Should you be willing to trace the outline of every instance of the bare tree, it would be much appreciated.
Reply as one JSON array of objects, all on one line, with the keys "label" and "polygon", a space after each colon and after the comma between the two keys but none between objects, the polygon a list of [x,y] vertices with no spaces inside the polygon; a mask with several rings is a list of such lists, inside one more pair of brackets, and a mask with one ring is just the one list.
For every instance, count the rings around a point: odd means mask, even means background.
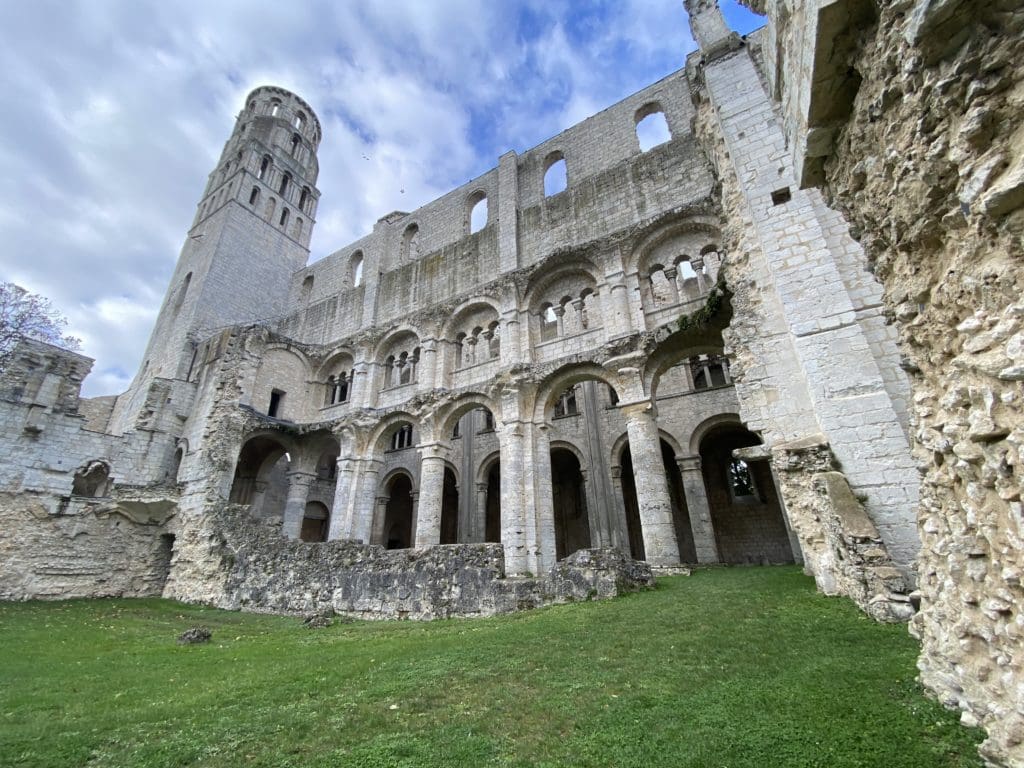
[{"label": "bare tree", "polygon": [[32,293],[11,282],[0,283],[0,371],[5,369],[19,340],[26,338],[38,340],[74,351],[80,350],[80,339],[63,334],[68,320],[53,306],[49,299]]}]

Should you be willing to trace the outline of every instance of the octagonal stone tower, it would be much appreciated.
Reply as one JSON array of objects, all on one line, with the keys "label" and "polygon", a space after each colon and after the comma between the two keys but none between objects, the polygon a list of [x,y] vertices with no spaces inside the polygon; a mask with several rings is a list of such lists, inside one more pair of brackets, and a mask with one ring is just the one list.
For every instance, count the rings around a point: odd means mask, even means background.
[{"label": "octagonal stone tower", "polygon": [[305,265],[319,197],[317,149],[322,136],[320,122],[306,101],[284,89],[264,85],[251,92],[204,190],[139,370],[129,389],[119,397],[110,422],[115,435],[141,425],[139,420],[146,409],[147,394],[154,379],[189,381],[196,367],[196,339],[229,325],[276,318],[285,311],[290,276]]}]

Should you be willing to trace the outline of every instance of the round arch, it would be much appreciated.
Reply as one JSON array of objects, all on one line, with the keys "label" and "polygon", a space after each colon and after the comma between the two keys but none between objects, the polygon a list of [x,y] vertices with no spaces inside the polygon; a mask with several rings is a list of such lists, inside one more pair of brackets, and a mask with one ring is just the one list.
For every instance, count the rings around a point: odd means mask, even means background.
[{"label": "round arch", "polygon": [[449,339],[457,332],[464,317],[470,315],[476,310],[489,308],[494,310],[500,321],[501,311],[498,301],[494,298],[486,295],[479,295],[462,302],[453,309],[449,318],[442,324],[440,336],[445,339]]},{"label": "round arch", "polygon": [[377,495],[381,495],[385,491],[386,491],[397,476],[403,475],[408,479],[411,489],[414,493],[418,491],[418,483],[413,473],[409,468],[402,466],[397,466],[389,470],[380,480],[378,484]]},{"label": "round arch", "polygon": [[487,455],[478,463],[475,475],[475,482],[479,484],[487,482],[490,473],[495,464],[500,462],[500,451],[493,451]]},{"label": "round arch", "polygon": [[399,342],[404,341],[407,337],[416,337],[413,346],[418,346],[422,344],[422,340],[425,338],[422,330],[411,325],[403,323],[387,332],[378,343],[374,349],[373,360],[378,363],[383,363],[390,348]]},{"label": "round arch", "polygon": [[[657,228],[640,237],[629,253],[623,265],[627,273],[634,273],[639,270],[644,260],[656,252],[661,245],[673,239],[693,236],[695,240],[706,240],[710,238],[717,243],[721,241],[720,221],[712,216],[687,216],[687,217]],[[706,242],[702,245],[694,245],[694,255],[698,255],[701,248],[706,247]]]},{"label": "round arch", "polygon": [[642,379],[644,391],[650,394],[652,400],[656,399],[659,380],[665,372],[691,357],[698,355],[705,355],[724,356],[723,343],[680,344],[689,331],[679,331],[664,339],[657,345],[647,358],[642,370]]},{"label": "round arch", "polygon": [[700,452],[700,445],[704,437],[711,431],[717,427],[723,425],[733,425],[744,426],[739,414],[728,412],[709,417],[695,427],[690,437],[688,445],[690,456],[697,456]]},{"label": "round arch", "polygon": [[318,381],[333,373],[340,362],[347,358],[351,360],[354,366],[356,358],[355,350],[347,347],[341,347],[332,352],[317,369],[316,374]]},{"label": "round arch", "polygon": [[530,280],[523,297],[522,310],[536,313],[546,290],[554,283],[560,279],[575,274],[582,274],[596,285],[600,285],[604,281],[600,271],[588,258],[576,255],[559,259],[553,263],[549,260]]},{"label": "round arch", "polygon": [[540,423],[547,420],[547,414],[561,394],[572,385],[588,380],[598,380],[612,388],[621,401],[624,397],[625,388],[618,376],[597,363],[571,363],[557,369],[543,379],[537,389],[534,407],[534,421]]},{"label": "round arch", "polygon": [[467,413],[478,408],[486,408],[497,422],[501,413],[497,403],[490,397],[482,393],[476,392],[470,392],[459,396],[454,402],[438,410],[435,421],[438,429],[437,440],[447,440],[451,434],[458,420]]},{"label": "round arch", "polygon": [[403,411],[395,411],[383,417],[371,431],[366,443],[367,450],[371,455],[376,456],[382,455],[384,451],[383,442],[385,436],[389,436],[392,428],[404,423],[410,423],[417,432],[421,429],[420,421],[410,413]]}]

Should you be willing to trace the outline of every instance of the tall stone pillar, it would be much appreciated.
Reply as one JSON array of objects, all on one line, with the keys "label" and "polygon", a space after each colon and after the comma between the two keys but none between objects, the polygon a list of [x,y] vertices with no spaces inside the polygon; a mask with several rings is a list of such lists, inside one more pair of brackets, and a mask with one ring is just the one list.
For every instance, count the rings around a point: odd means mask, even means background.
[{"label": "tall stone pillar", "polygon": [[287,538],[294,539],[299,538],[310,486],[315,478],[313,474],[301,471],[293,471],[288,473],[289,485],[284,510],[283,532]]},{"label": "tall stone pillar", "polygon": [[421,343],[422,359],[418,366],[418,381],[420,389],[433,389],[437,383],[439,373],[437,341],[434,339],[426,339]]},{"label": "tall stone pillar", "polygon": [[551,568],[556,562],[556,544],[553,502],[553,482],[550,455],[550,427],[546,424],[532,425],[533,441],[532,459],[534,496],[534,537],[530,547],[533,552],[533,571],[539,575]]},{"label": "tall stone pillar", "polygon": [[511,310],[503,314],[499,331],[502,335],[500,351],[500,357],[502,364],[506,365],[514,363],[520,360],[521,349],[520,338],[520,319],[517,311]]},{"label": "tall stone pillar", "polygon": [[627,430],[634,470],[636,491],[646,558],[651,565],[674,565],[679,563],[679,551],[675,533],[671,502],[664,470],[657,426],[653,417],[650,403],[642,402],[621,408],[627,420]]},{"label": "tall stone pillar", "polygon": [[416,547],[425,547],[440,544],[441,515],[442,509],[445,465],[443,456],[444,446],[438,443],[421,446],[419,494],[414,541]]},{"label": "tall stone pillar", "polygon": [[371,525],[368,543],[379,545],[387,545],[384,540],[385,532],[384,528],[386,521],[386,508],[390,497],[382,495],[373,497],[371,517]]},{"label": "tall stone pillar", "polygon": [[608,278],[611,296],[611,316],[604,321],[610,323],[609,336],[614,337],[630,333],[633,328],[627,286],[624,281],[624,276],[621,272]]},{"label": "tall stone pillar", "polygon": [[349,457],[338,457],[336,464],[336,482],[329,527],[328,540],[343,538],[349,538],[352,534],[352,520],[351,500],[354,480],[356,476],[356,461]]},{"label": "tall stone pillar", "polygon": [[526,509],[524,488],[525,472],[525,442],[521,422],[505,423],[499,435],[500,473],[500,509],[501,541],[504,551],[506,572],[510,574],[522,574],[528,570],[527,563],[525,524]]},{"label": "tall stone pillar", "polygon": [[701,460],[699,456],[683,457],[676,456],[676,461],[680,469],[685,497],[698,563],[714,563],[720,560],[716,545],[708,500],[701,467]]},{"label": "tall stone pillar", "polygon": [[353,505],[352,537],[370,543],[375,513],[375,505],[379,472],[383,462],[376,459],[366,459],[361,462],[362,466],[358,476],[355,497]]},{"label": "tall stone pillar", "polygon": [[354,362],[351,386],[351,391],[349,397],[350,402],[355,406],[364,407],[369,407],[373,387],[371,385],[374,369],[367,361]]}]

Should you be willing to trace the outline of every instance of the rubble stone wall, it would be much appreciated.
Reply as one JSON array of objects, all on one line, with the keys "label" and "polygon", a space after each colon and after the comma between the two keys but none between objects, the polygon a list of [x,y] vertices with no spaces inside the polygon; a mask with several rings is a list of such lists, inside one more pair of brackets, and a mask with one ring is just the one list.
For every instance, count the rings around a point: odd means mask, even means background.
[{"label": "rubble stone wall", "polygon": [[[650,568],[613,550],[580,550],[539,578],[505,579],[503,547],[499,544],[457,544],[418,549],[389,550],[345,539],[313,544],[284,538],[278,524],[253,522],[243,507],[228,506],[193,519],[194,531],[180,530],[175,556],[175,574],[190,573],[190,578],[168,585],[167,596],[212,604],[222,608],[297,614],[334,613],[367,619],[427,619],[494,615],[560,602],[605,598],[654,585]],[[191,578],[202,571],[204,579]]]},{"label": "rubble stone wall", "polygon": [[[865,262],[883,284],[887,314],[899,329],[906,366],[912,376],[912,431],[918,465],[923,475],[918,523],[923,545],[917,564],[922,607],[911,627],[923,644],[919,664],[923,681],[945,704],[962,709],[964,723],[981,723],[990,734],[981,751],[995,765],[1024,765],[1024,585],[1024,508],[1021,504],[1024,376],[1024,268],[1024,136],[1019,119],[1024,102],[1024,72],[1018,54],[1024,44],[1024,5],[1019,0],[930,2],[881,3],[876,19],[847,26],[843,34],[857,43],[836,60],[861,81],[854,98],[832,113],[846,116],[833,126],[834,137],[821,153],[823,189],[830,203],[844,212],[865,252]],[[812,60],[792,45],[803,33],[793,30],[792,2],[760,3],[771,19],[779,56]],[[780,90],[813,92],[813,83],[802,82],[799,72],[785,70]],[[808,146],[814,141],[795,132],[794,144]]]}]

